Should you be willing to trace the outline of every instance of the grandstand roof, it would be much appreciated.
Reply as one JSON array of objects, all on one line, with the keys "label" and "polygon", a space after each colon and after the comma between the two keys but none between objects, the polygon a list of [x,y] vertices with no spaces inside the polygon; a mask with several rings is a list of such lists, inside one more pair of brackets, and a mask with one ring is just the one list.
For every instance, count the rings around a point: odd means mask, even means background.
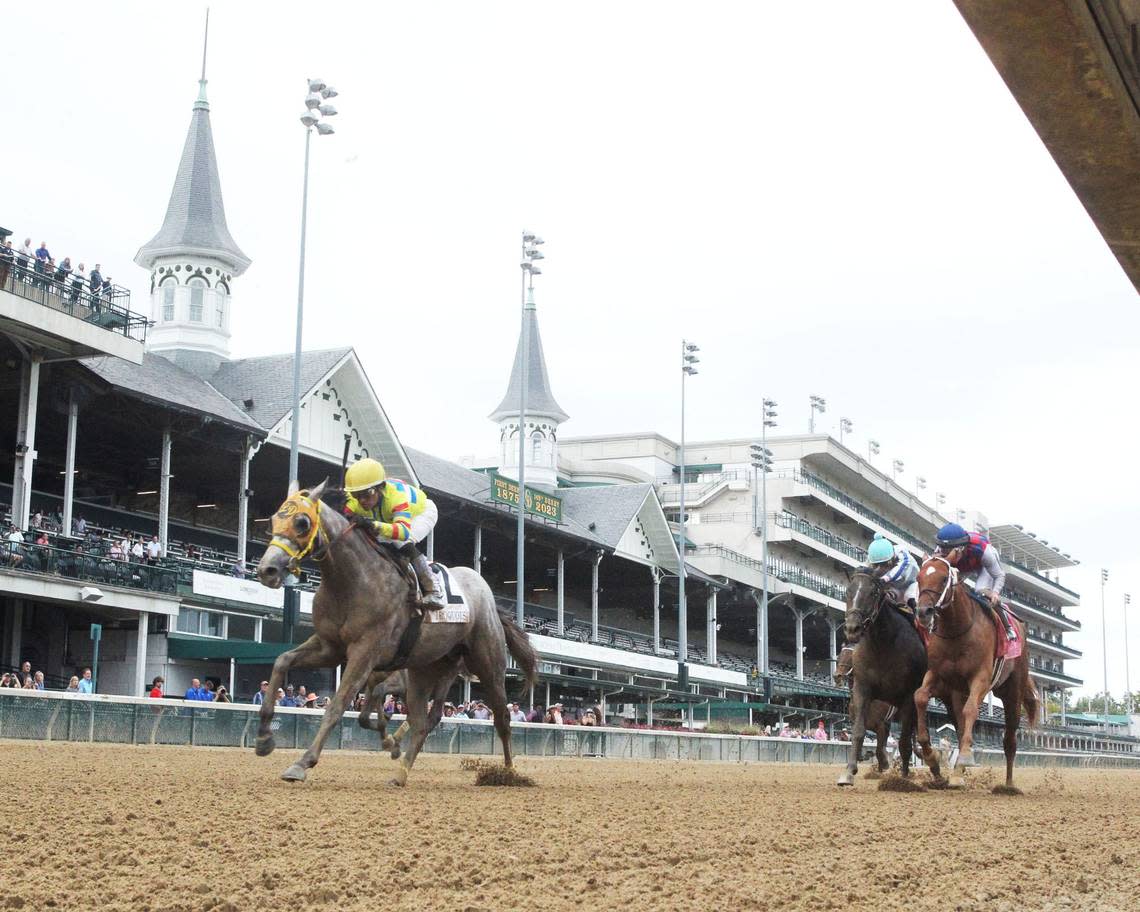
[{"label": "grandstand roof", "polygon": [[174,407],[180,410],[217,419],[261,437],[265,436],[265,430],[210,383],[178,366],[160,354],[145,352],[141,363],[137,365],[121,359],[106,356],[81,360],[80,364],[107,384],[135,398]]},{"label": "grandstand roof", "polygon": [[193,107],[191,120],[163,225],[155,236],[136,252],[135,262],[149,270],[160,256],[193,253],[218,257],[232,264],[232,273],[240,275],[252,262],[241,250],[231,236],[226,221],[219,174],[209,117],[204,78],[200,83],[200,93]]},{"label": "grandstand roof", "polygon": [[547,416],[558,422],[566,421],[569,417],[556,402],[552,393],[535,311],[532,305],[524,311],[523,322],[507,392],[499,406],[489,417],[495,422],[519,413],[523,343],[523,332],[528,334],[527,414]]},{"label": "grandstand roof", "polygon": [[[293,353],[288,353],[223,362],[209,382],[228,397],[232,403],[265,429],[270,430],[289,414],[293,406],[292,393]],[[301,352],[301,386],[303,392],[310,390],[341,361],[352,353],[351,347]],[[243,403],[250,399],[253,404],[247,409]]]},{"label": "grandstand roof", "polygon": [[563,516],[569,516],[588,529],[593,524],[592,533],[610,547],[615,548],[641,507],[652,488],[651,484],[625,484],[559,489],[554,493],[563,500]]}]

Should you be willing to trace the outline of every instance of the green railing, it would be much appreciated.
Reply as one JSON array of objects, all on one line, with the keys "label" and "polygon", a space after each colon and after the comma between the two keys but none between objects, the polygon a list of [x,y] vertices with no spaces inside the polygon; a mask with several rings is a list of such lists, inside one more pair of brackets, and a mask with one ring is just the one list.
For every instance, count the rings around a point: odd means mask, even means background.
[{"label": "green railing", "polygon": [[[0,690],[0,739],[105,743],[252,748],[258,725],[258,708],[248,704],[197,705],[178,701],[96,695],[85,696]],[[655,759],[718,762],[786,762],[840,765],[846,762],[849,744],[840,742],[643,729],[517,724],[512,725],[512,749],[516,756],[595,757],[641,761]],[[430,753],[500,755],[501,747],[491,722],[446,719],[428,736],[423,749]],[[321,724],[323,714],[319,711],[277,708],[272,730],[278,748],[297,750],[308,746]],[[1122,752],[1132,746],[1122,745],[1120,754],[1018,752],[1019,765],[1108,766],[1140,768],[1140,754]],[[381,750],[379,733],[358,727],[355,713],[348,713],[332,732],[325,749]],[[1000,750],[979,750],[984,763],[1004,763]],[[266,765],[273,772],[283,761],[273,757]]]},{"label": "green railing", "polygon": [[[770,557],[768,561],[768,573],[783,582],[795,584],[815,591],[832,598],[843,601],[846,594],[845,589],[821,576],[794,566],[778,558]],[[691,549],[691,553],[715,555],[762,572],[765,566],[762,561],[720,545],[707,544]]]},{"label": "green railing", "polygon": [[907,543],[919,552],[924,554],[930,551],[930,543],[925,542],[836,488],[817,476],[802,470],[794,470],[793,475],[794,481],[810,486],[883,528],[898,539]]},{"label": "green railing", "polygon": [[867,551],[858,547],[825,529],[796,516],[783,513],[775,513],[771,515],[775,525],[807,536],[861,563],[865,562],[867,557]]},{"label": "green railing", "polygon": [[28,543],[21,544],[5,542],[1,551],[3,558],[0,568],[23,573],[46,575],[173,594],[177,591],[178,572],[169,559],[152,564],[116,559],[100,553],[89,552],[82,547],[64,548]]}]

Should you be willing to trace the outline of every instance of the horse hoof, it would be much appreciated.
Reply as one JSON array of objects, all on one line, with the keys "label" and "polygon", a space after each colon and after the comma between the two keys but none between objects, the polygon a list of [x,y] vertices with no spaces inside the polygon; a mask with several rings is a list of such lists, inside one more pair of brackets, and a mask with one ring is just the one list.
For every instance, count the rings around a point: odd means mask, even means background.
[{"label": "horse hoof", "polygon": [[391,750],[395,747],[395,742],[391,736],[386,736],[381,740],[381,745],[382,749],[387,750]]},{"label": "horse hoof", "polygon": [[255,744],[255,755],[263,757],[270,755],[275,749],[275,739],[271,736],[258,737]]},{"label": "horse hoof", "polygon": [[307,775],[307,770],[299,764],[295,763],[282,772],[280,777],[282,780],[296,782],[305,782]]},{"label": "horse hoof", "polygon": [[398,744],[392,748],[390,752],[390,758],[394,761],[400,760],[401,754],[401,749]]},{"label": "horse hoof", "polygon": [[837,779],[836,786],[853,786],[854,782],[854,777],[850,772],[846,772]]},{"label": "horse hoof", "polygon": [[957,765],[959,768],[976,767],[980,765],[976,760],[972,751],[967,751],[969,752],[960,753],[957,761]]}]

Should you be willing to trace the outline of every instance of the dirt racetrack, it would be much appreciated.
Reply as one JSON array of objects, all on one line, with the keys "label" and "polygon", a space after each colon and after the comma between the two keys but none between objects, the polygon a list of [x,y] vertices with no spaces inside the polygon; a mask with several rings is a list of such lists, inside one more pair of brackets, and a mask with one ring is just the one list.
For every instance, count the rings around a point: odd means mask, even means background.
[{"label": "dirt racetrack", "polygon": [[519,765],[537,781],[537,788],[477,788],[457,757],[423,755],[404,791],[383,787],[391,762],[386,756],[330,751],[304,786],[285,783],[277,775],[298,752],[281,750],[266,760],[236,749],[149,748],[0,741],[0,909],[184,910],[188,912],[351,909],[376,910],[747,909],[938,910],[1136,910],[1140,885],[1140,772],[1018,770],[1023,797],[997,797],[987,791],[996,771],[975,771],[965,792],[880,793],[875,782],[860,779],[853,790],[839,791],[832,767],[525,759]]}]

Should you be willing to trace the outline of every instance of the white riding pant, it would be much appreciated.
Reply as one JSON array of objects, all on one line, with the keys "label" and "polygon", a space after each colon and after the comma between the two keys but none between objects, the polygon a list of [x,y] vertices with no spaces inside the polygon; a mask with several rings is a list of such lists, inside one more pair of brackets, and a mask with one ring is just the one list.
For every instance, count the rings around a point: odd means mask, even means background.
[{"label": "white riding pant", "polygon": [[438,520],[438,509],[434,501],[429,500],[423,512],[411,519],[410,526],[410,541],[418,544],[428,536],[434,528]]},{"label": "white riding pant", "polygon": [[995,579],[984,567],[978,574],[975,584],[975,591],[980,594],[995,588]]},{"label": "white riding pant", "polygon": [[900,589],[897,587],[892,587],[895,593],[900,599],[900,604],[904,605],[908,604],[911,600],[917,601],[919,589],[917,579],[905,587],[905,589]]}]

